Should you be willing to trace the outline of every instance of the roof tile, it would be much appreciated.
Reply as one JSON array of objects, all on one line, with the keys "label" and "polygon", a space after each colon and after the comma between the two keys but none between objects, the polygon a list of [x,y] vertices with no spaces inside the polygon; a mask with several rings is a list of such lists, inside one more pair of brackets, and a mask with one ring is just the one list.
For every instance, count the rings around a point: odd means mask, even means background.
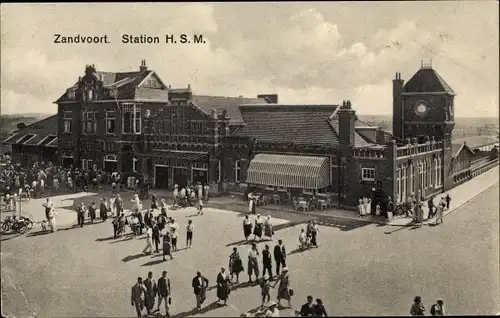
[{"label": "roof tile", "polygon": [[197,106],[210,114],[214,108],[220,116],[224,108],[227,112],[227,114],[230,118],[230,124],[244,124],[242,116],[240,112],[239,106],[245,104],[269,104],[265,99],[254,98],[234,97],[211,96],[203,95],[193,95],[191,101]]},{"label": "roof tile", "polygon": [[430,68],[420,68],[413,76],[403,87],[403,92],[446,92],[455,95],[454,91],[434,69]]},{"label": "roof tile", "polygon": [[251,137],[263,142],[273,142],[305,144],[333,146],[339,143],[338,138],[328,121],[328,117],[335,111],[337,105],[288,105],[271,104],[267,105],[253,106],[246,105],[239,107],[245,124],[236,134]]}]

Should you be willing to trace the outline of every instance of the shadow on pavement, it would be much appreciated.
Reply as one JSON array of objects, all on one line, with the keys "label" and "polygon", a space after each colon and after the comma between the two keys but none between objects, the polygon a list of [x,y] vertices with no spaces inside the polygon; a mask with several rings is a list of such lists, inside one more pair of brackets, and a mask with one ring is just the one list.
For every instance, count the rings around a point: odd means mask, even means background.
[{"label": "shadow on pavement", "polygon": [[108,241],[114,240],[116,238],[113,236],[109,236],[111,237],[103,238],[97,238],[95,241],[99,242]]},{"label": "shadow on pavement", "polygon": [[143,254],[144,253],[138,253],[140,254],[126,256],[126,257],[122,259],[123,262],[127,262],[138,259],[142,257],[148,256]]},{"label": "shadow on pavement", "polygon": [[311,250],[314,247],[309,248],[311,249],[307,248],[298,248],[294,250],[287,254],[288,255],[298,254],[303,252]]},{"label": "shadow on pavement", "polygon": [[234,246],[247,245],[251,242],[250,239],[247,243],[247,240],[244,239],[242,240],[227,244],[226,247]]},{"label": "shadow on pavement", "polygon": [[203,314],[221,307],[218,303],[219,302],[215,301],[213,302],[200,310],[193,308],[192,310],[175,314],[170,317],[182,317],[195,316],[199,314]]},{"label": "shadow on pavement", "polygon": [[236,285],[231,286],[231,291],[235,291],[240,289],[245,288],[256,286],[257,286],[258,283],[254,283],[254,282],[251,283],[247,281],[248,282],[243,282]]},{"label": "shadow on pavement", "polygon": [[[14,238],[21,236],[23,234],[2,234],[2,237],[0,241],[7,241]],[[9,236],[4,238],[4,236],[5,236],[7,235]]]},{"label": "shadow on pavement", "polygon": [[387,231],[383,233],[385,234],[391,234],[398,231],[405,229],[405,227],[399,227],[391,231]]},{"label": "shadow on pavement", "polygon": [[155,259],[157,260],[153,260],[141,265],[141,267],[152,266],[158,264],[163,263],[163,259]]},{"label": "shadow on pavement", "polygon": [[125,237],[111,242],[109,243],[112,244],[128,241],[129,241],[135,238],[133,235],[126,235],[128,236],[123,236]]}]

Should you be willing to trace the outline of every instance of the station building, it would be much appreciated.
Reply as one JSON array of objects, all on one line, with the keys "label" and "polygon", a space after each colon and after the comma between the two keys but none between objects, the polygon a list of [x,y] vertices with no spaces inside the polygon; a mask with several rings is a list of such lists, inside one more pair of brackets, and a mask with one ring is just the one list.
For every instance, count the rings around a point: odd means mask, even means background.
[{"label": "station building", "polygon": [[51,140],[30,136],[31,132],[21,130],[5,141],[13,145],[13,152],[19,154],[36,142],[36,148],[29,150],[45,154],[45,149],[57,145],[57,160],[61,165],[128,173],[138,173],[157,188],[172,189],[174,184],[182,186],[197,182],[210,185],[212,193],[246,192],[250,187],[284,192],[290,195],[322,193],[331,197],[340,205],[355,205],[360,196],[367,196],[376,201],[385,201],[390,196],[396,202],[403,202],[412,195],[424,199],[447,190],[498,164],[498,160],[486,160],[466,143],[453,141],[455,92],[430,65],[424,65],[405,83],[400,73],[396,73],[393,83],[393,133],[388,132],[358,119],[354,106],[347,100],[335,104],[317,105],[279,104],[278,94],[261,94],[251,98],[195,95],[191,87],[173,88],[165,83],[154,70],[149,70],[144,59],[137,72],[103,72],[90,65],[86,66],[84,74],[57,99],[58,114],[49,120],[55,122],[45,134]]}]

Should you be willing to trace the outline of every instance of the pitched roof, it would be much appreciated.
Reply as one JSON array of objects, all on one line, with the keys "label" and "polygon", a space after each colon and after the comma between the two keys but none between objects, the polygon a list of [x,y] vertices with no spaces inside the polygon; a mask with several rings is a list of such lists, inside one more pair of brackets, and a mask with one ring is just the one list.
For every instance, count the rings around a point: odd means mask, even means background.
[{"label": "pitched roof", "polygon": [[335,105],[292,105],[269,104],[265,105],[243,105],[239,107],[243,119],[245,124],[235,135],[248,136],[262,142],[272,142],[316,145],[333,146],[338,145],[339,142],[338,137],[329,122],[328,118],[335,110],[339,106]]},{"label": "pitched roof", "polygon": [[445,92],[449,94],[455,95],[455,93],[452,89],[437,72],[433,69],[429,67],[423,67],[415,73],[411,79],[405,84],[403,88],[403,92]]},{"label": "pitched roof", "polygon": [[[362,147],[371,145],[376,144],[376,136],[377,135],[373,136],[365,131],[379,128],[366,122],[356,119],[355,124],[355,147]],[[335,116],[330,122],[338,138],[339,135],[339,127],[338,116]],[[384,131],[384,140],[387,144],[392,138],[392,135]]]},{"label": "pitched roof", "polygon": [[230,124],[236,125],[244,123],[239,107],[240,105],[249,104],[256,104],[260,105],[269,103],[264,99],[255,98],[233,97],[213,96],[201,95],[193,95],[191,101],[191,102],[205,111],[210,114],[214,108],[219,116],[225,108],[227,114],[230,118]]},{"label": "pitched roof", "polygon": [[452,157],[454,158],[458,156],[460,152],[464,149],[470,153],[472,155],[474,155],[474,153],[467,144],[463,143],[452,143]]},{"label": "pitched roof", "polygon": [[21,144],[30,146],[43,146],[53,140],[53,137],[57,137],[58,118],[56,114],[47,118],[43,119],[16,131],[6,139],[1,142],[7,144]]},{"label": "pitched roof", "polygon": [[[153,100],[163,100],[168,101],[168,96],[167,89],[156,89],[144,87],[137,87],[144,79],[154,73],[157,77],[158,76],[154,71],[150,70],[141,72],[140,71],[130,72],[103,72],[99,71],[94,73],[98,80],[102,81],[105,89],[116,89],[116,98],[119,100],[131,100],[135,99],[146,100],[150,99]],[[56,102],[56,103],[64,101],[72,101],[68,97],[66,91]],[[70,90],[76,90],[78,87],[78,82],[69,89]]]},{"label": "pitched roof", "polygon": [[459,144],[459,143],[463,144],[465,141],[469,148],[474,149],[478,148],[482,146],[485,146],[497,143],[499,143],[499,139],[495,136],[472,136],[470,137],[462,138],[453,140],[453,142]]}]

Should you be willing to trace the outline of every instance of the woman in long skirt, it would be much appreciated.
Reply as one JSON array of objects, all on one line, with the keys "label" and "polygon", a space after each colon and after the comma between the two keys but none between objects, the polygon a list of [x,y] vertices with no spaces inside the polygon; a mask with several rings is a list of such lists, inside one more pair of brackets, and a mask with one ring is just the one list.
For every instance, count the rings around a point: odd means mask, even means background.
[{"label": "woman in long skirt", "polygon": [[217,276],[216,283],[217,281],[217,296],[219,301],[223,300],[223,305],[226,306],[230,291],[229,282],[229,277],[224,267],[222,267],[220,272]]},{"label": "woman in long skirt", "polygon": [[160,213],[166,218],[168,218],[168,207],[166,202],[164,198],[162,200],[161,198],[161,202]]},{"label": "woman in long skirt", "polygon": [[360,198],[358,202],[359,206],[359,211],[360,217],[365,218],[366,216],[366,209],[365,202],[366,198]]},{"label": "woman in long skirt", "polygon": [[229,269],[231,277],[231,282],[233,279],[234,274],[236,277],[236,283],[239,283],[239,274],[244,270],[242,261],[238,251],[236,247],[233,248],[233,253],[230,255],[229,260]]},{"label": "woman in long skirt", "polygon": [[439,204],[436,209],[436,211],[435,224],[437,225],[443,222],[443,214],[444,208],[442,204]]},{"label": "woman in long skirt", "polygon": [[263,222],[260,216],[260,214],[258,214],[255,221],[254,231],[253,229],[254,239],[260,238],[259,239],[259,241],[262,237],[263,231]]},{"label": "woman in long skirt", "polygon": [[280,300],[284,299],[288,301],[288,307],[290,308],[292,307],[291,303],[290,286],[290,282],[288,274],[288,270],[286,267],[282,269],[282,272],[278,279],[278,280],[273,287],[274,288],[279,282],[278,292],[277,297],[278,303],[281,307]]},{"label": "woman in long skirt", "polygon": [[252,233],[252,224],[250,220],[248,215],[245,215],[245,217],[243,223],[243,229],[245,238],[248,242],[248,238]]},{"label": "woman in long skirt", "polygon": [[270,239],[268,240],[272,240],[273,233],[271,220],[271,216],[268,216],[265,221],[264,224],[264,237],[266,237]]},{"label": "woman in long skirt", "polygon": [[156,193],[154,193],[152,194],[151,205],[151,209],[156,210],[158,209],[158,199]]},{"label": "woman in long skirt", "polygon": [[317,225],[314,221],[312,221],[311,236],[311,240],[310,242],[312,246],[317,247],[318,247],[317,240],[317,235],[319,231],[319,229]]}]

